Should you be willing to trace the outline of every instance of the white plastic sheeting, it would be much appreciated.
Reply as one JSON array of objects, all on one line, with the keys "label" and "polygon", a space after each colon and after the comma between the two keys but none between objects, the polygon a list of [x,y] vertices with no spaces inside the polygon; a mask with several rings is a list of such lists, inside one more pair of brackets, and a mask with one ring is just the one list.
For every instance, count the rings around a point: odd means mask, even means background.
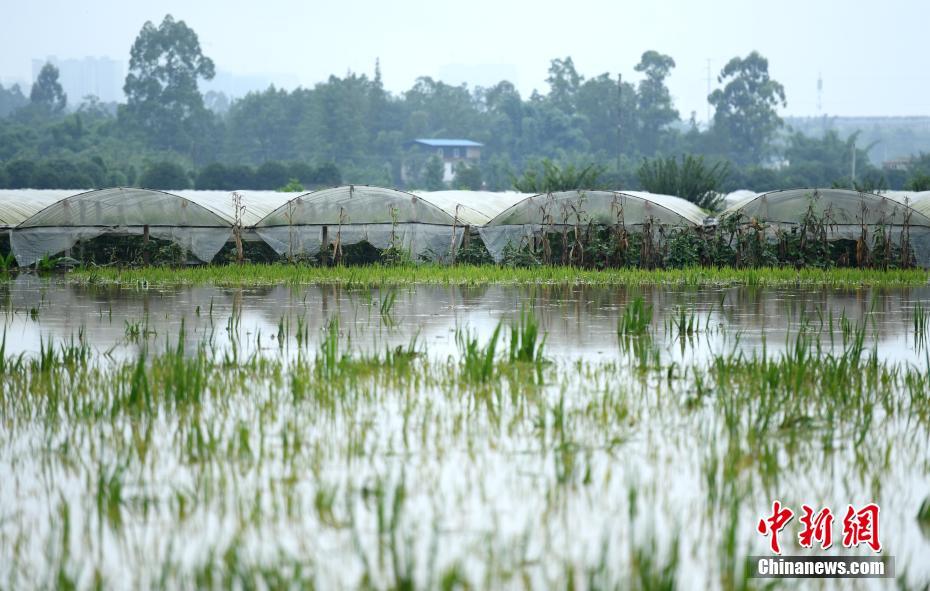
[{"label": "white plastic sheeting", "polygon": [[724,209],[728,210],[741,204],[746,203],[757,197],[759,193],[749,190],[741,189],[743,190],[737,190],[724,195],[723,202]]},{"label": "white plastic sheeting", "polygon": [[14,227],[46,207],[64,198],[74,194],[74,191],[49,190],[0,190],[0,230]]},{"label": "white plastic sheeting", "polygon": [[533,195],[529,193],[453,190],[428,192],[415,191],[414,193],[457,219],[459,224],[477,227],[485,225],[492,219],[508,208]]},{"label": "white plastic sheeting", "polygon": [[326,239],[329,244],[339,243],[344,246],[366,241],[377,248],[384,249],[393,245],[408,250],[415,259],[426,258],[441,260],[460,243],[464,224],[451,214],[422,197],[411,193],[377,187],[352,185],[308,193],[295,198],[271,212],[255,226],[255,232],[280,255],[291,257],[316,256],[323,245],[323,228],[326,227]]},{"label": "white plastic sheeting", "polygon": [[[789,231],[801,224],[809,211],[826,222],[828,239],[833,240],[845,239],[859,240],[865,228],[868,236],[872,236],[876,228],[881,226],[888,237],[895,243],[901,243],[906,233],[917,262],[921,267],[930,267],[930,201],[919,194],[902,192],[882,195],[843,189],[790,189],[759,194],[754,198],[736,204],[727,209],[726,214],[738,213],[767,225],[767,231],[773,239],[777,231]],[[904,196],[915,196],[913,206],[905,205]]]},{"label": "white plastic sheeting", "polygon": [[304,193],[293,193],[270,191],[222,191],[185,190],[171,192],[216,213],[231,225],[235,223],[237,218],[234,193],[239,196],[239,219],[242,226],[246,229],[254,226],[263,218],[279,207]]},{"label": "white plastic sheeting", "polygon": [[827,218],[830,222],[840,225],[903,225],[909,212],[909,224],[915,226],[930,226],[930,219],[912,207],[905,206],[901,197],[897,195],[881,195],[844,189],[791,189],[763,193],[748,201],[739,203],[729,208],[726,213],[739,212],[748,217],[753,217],[763,222],[782,224],[801,224],[809,209],[818,216]]},{"label": "white plastic sheeting", "polygon": [[930,217],[930,190],[925,192],[922,192],[913,194],[913,200],[911,204],[914,209],[924,215]]},{"label": "white plastic sheeting", "polygon": [[612,226],[621,224],[631,229],[639,228],[646,222],[669,226],[691,227],[702,225],[706,215],[702,209],[691,203],[677,197],[634,191],[584,191],[578,190],[535,195],[527,197],[497,215],[484,226],[479,228],[479,232],[486,247],[494,260],[499,262],[508,243],[518,246],[536,236],[568,227],[594,225]]},{"label": "white plastic sheeting", "polygon": [[233,225],[221,215],[187,199],[171,193],[142,189],[113,188],[83,192],[60,199],[24,220],[11,231],[11,248],[18,263],[23,266],[31,265],[45,256],[57,254],[70,248],[79,240],[87,240],[106,234],[141,235],[147,225],[151,237],[176,242],[203,262],[210,261],[230,237]]}]

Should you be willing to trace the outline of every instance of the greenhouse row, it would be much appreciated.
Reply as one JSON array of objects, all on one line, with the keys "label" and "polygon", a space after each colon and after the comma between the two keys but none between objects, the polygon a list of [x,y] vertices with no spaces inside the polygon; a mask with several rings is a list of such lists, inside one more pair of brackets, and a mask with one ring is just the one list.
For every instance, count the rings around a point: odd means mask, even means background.
[{"label": "greenhouse row", "polygon": [[508,246],[521,248],[548,234],[579,232],[580,228],[622,228],[632,234],[659,229],[661,234],[689,228],[706,235],[727,219],[763,230],[766,236],[795,232],[813,218],[821,220],[823,239],[856,241],[880,231],[886,241],[907,245],[916,264],[930,268],[930,193],[887,192],[878,194],[839,189],[793,189],[758,194],[742,191],[725,196],[726,210],[714,215],[679,197],[634,191],[580,190],[540,194],[470,191],[409,192],[370,186],[351,185],[304,193],[199,191],[164,191],[130,188],[112,188],[79,192],[34,190],[0,191],[0,232],[8,235],[10,250],[20,266],[30,266],[45,258],[69,253],[77,245],[105,236],[136,236],[170,242],[201,261],[210,262],[228,243],[261,242],[286,259],[314,257],[321,252],[364,243],[381,250],[393,248],[409,253],[412,259],[448,262],[471,238],[480,238],[492,260],[501,261]]}]

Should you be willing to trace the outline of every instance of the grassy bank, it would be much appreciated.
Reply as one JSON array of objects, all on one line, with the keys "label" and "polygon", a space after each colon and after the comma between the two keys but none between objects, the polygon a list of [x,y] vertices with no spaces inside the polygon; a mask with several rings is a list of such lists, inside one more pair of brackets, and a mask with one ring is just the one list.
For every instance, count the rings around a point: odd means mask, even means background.
[{"label": "grassy bank", "polygon": [[213,285],[332,284],[365,286],[420,284],[564,284],[708,286],[731,285],[785,286],[803,285],[839,287],[925,285],[930,281],[930,273],[926,270],[798,269],[784,268],[743,269],[702,267],[663,270],[615,269],[596,271],[561,266],[524,268],[510,268],[494,266],[391,266],[323,267],[282,264],[259,265],[248,264],[240,266],[205,266],[176,269],[161,267],[125,269],[107,268],[88,268],[76,270],[69,274],[69,280],[86,284],[102,283],[135,286],[158,285],[207,284]]}]

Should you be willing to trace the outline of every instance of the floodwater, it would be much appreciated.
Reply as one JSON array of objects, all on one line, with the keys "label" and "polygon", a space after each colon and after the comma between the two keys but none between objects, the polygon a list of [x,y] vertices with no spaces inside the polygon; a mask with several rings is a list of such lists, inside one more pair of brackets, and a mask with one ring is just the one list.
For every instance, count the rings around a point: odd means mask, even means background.
[{"label": "floodwater", "polygon": [[[85,586],[99,573],[110,586],[122,588],[203,584],[206,563],[218,568],[215,581],[235,568],[284,569],[282,555],[305,566],[319,588],[357,587],[368,578],[375,588],[395,587],[403,570],[423,589],[456,572],[474,588],[551,588],[573,578],[582,588],[627,581],[650,556],[658,565],[673,563],[679,589],[737,587],[744,557],[769,554],[768,539],[755,532],[756,523],[777,499],[800,514],[800,504],[832,507],[836,521],[831,555],[872,554],[866,549],[845,550],[840,542],[845,506],[879,503],[883,555],[894,556],[898,577],[916,588],[930,583],[930,530],[916,515],[930,494],[930,431],[927,416],[900,414],[887,406],[825,423],[812,409],[811,428],[763,432],[754,416],[729,417],[711,401],[693,405],[700,369],[731,353],[777,357],[804,331],[816,331],[824,355],[842,350],[843,323],[865,327],[865,348],[883,363],[928,372],[928,351],[914,329],[914,306],[930,307],[930,288],[705,288],[557,286],[410,286],[369,290],[329,286],[119,288],[21,276],[0,285],[6,356],[34,356],[51,344],[85,341],[103,366],[174,347],[182,330],[189,355],[205,342],[213,355],[293,361],[317,346],[334,318],[347,348],[375,353],[413,342],[435,364],[455,363],[461,353],[456,335],[468,331],[485,343],[498,325],[509,326],[530,309],[546,335],[544,383],[531,387],[502,378],[491,400],[448,389],[440,379],[410,391],[375,382],[357,400],[322,410],[287,405],[280,416],[263,404],[296,387],[273,376],[255,382],[255,400],[231,394],[229,401],[207,403],[199,420],[221,442],[219,455],[201,463],[180,452],[182,430],[167,413],[156,422],[150,451],[140,460],[115,443],[122,431],[136,433],[136,424],[100,421],[99,433],[0,416],[16,426],[0,434],[0,587],[45,586],[47,564],[69,562]],[[654,309],[651,344],[659,361],[646,372],[637,370],[635,356],[618,343],[617,322],[626,306],[638,296]],[[126,473],[119,520],[103,517],[97,483],[117,465]],[[61,505],[69,507],[73,540],[66,562],[54,541],[60,535]],[[788,554],[811,554],[794,543],[798,528],[789,527],[781,537]],[[889,581],[844,582],[850,588],[890,588]],[[682,336],[676,321],[693,317],[693,334]],[[293,451],[295,428],[308,451]],[[243,461],[242,437],[252,442]],[[677,543],[678,561],[668,558]]]},{"label": "floodwater", "polygon": [[[139,289],[110,286],[80,286],[25,275],[0,286],[0,304],[5,313],[8,353],[38,353],[43,341],[64,341],[81,332],[97,352],[113,355],[136,355],[141,345],[138,339],[127,339],[135,324],[148,331],[148,341],[175,343],[182,323],[190,345],[207,338],[220,350],[235,345],[244,353],[281,354],[279,335],[282,321],[288,328],[284,350],[292,349],[298,319],[313,344],[321,336],[323,327],[334,317],[359,350],[379,350],[385,346],[406,345],[413,336],[427,345],[430,355],[456,355],[455,328],[468,327],[487,339],[498,323],[515,320],[524,309],[532,309],[546,334],[549,354],[567,360],[617,356],[617,320],[630,300],[640,296],[652,307],[660,352],[670,360],[690,362],[729,350],[778,352],[804,327],[816,327],[839,335],[841,316],[868,327],[868,336],[880,359],[916,363],[926,360],[923,349],[914,346],[913,307],[930,302],[930,287],[840,289],[819,287],[795,288],[763,288],[737,287],[703,288],[568,286],[414,286],[373,289],[349,289],[338,286],[214,287],[210,286]],[[695,333],[684,345],[675,330],[666,330],[682,309],[694,315]],[[381,309],[388,298],[394,303]]]}]

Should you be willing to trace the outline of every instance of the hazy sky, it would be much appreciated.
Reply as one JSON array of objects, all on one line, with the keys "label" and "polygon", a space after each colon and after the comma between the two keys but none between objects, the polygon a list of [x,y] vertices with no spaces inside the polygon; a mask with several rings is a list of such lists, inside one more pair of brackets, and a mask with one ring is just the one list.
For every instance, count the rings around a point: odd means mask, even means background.
[{"label": "hazy sky", "polygon": [[668,84],[684,119],[696,110],[699,119],[706,117],[707,59],[715,75],[728,59],[757,49],[770,60],[770,74],[786,86],[788,104],[785,115],[817,115],[817,73],[823,75],[823,113],[838,115],[930,115],[930,65],[925,41],[930,14],[929,0],[887,0],[867,3],[850,0],[697,0],[522,2],[495,0],[428,1],[424,0],[260,1],[176,0],[4,0],[0,28],[0,79],[31,78],[31,59],[52,55],[64,58],[104,55],[126,61],[134,38],[146,20],[160,21],[167,12],[185,21],[196,30],[205,51],[221,69],[237,74],[283,75],[306,86],[349,70],[371,74],[376,56],[380,58],[385,85],[394,92],[408,88],[419,75],[478,78],[499,73],[512,76],[524,96],[536,88],[544,92],[549,59],[571,55],[583,76],[622,72],[625,79],[639,80],[633,69],[643,51],[653,49],[672,55],[678,64]]}]

